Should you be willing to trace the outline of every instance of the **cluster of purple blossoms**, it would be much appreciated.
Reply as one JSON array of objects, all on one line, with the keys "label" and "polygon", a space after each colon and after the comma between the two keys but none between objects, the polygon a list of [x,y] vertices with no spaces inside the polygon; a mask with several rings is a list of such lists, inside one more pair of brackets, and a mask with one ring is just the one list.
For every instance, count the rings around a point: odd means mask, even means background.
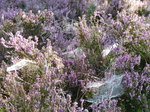
[{"label": "cluster of purple blossoms", "polygon": [[[0,55],[0,112],[81,112],[149,112],[150,108],[150,47],[150,4],[149,0],[68,0],[0,0],[0,52],[2,52]],[[98,98],[92,102],[88,100],[92,98]],[[92,85],[88,88],[89,83],[94,85]],[[113,97],[109,96],[113,93]],[[103,100],[100,96],[104,96]]]}]

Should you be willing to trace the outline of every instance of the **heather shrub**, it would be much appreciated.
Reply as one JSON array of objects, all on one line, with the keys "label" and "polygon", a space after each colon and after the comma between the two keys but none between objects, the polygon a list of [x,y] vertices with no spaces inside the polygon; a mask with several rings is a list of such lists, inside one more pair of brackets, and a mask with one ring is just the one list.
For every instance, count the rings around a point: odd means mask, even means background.
[{"label": "heather shrub", "polygon": [[[71,106],[71,100],[69,96],[68,95],[68,99],[65,92],[59,87],[62,87],[64,78],[65,78],[65,74],[63,74],[62,70],[64,66],[62,62],[60,57],[58,57],[56,52],[52,50],[52,48],[50,44],[50,42],[48,42],[47,47],[43,47],[41,51],[37,49],[37,45],[38,41],[36,37],[36,41],[31,40],[23,38],[19,32],[17,32],[16,35],[11,34],[8,42],[2,38],[2,42],[5,47],[8,48],[14,49],[14,50],[10,52],[14,55],[11,56],[14,57],[12,60],[14,64],[10,70],[10,66],[7,70],[7,74],[6,72],[1,72],[3,73],[2,77],[3,79],[1,82],[3,89],[2,94],[1,101],[2,108],[6,109],[6,111],[26,111],[30,112],[37,111],[60,111],[58,110],[65,111],[76,111],[77,104],[73,106]],[[24,66],[23,62],[19,65],[15,66],[15,62],[17,65],[17,60],[24,58],[29,59],[35,61],[33,62],[35,63]],[[69,101],[70,102],[70,106],[68,106]],[[9,105],[10,102],[13,105]],[[82,108],[81,111],[83,110]]]},{"label": "heather shrub", "polygon": [[10,0],[1,0],[0,3],[0,53],[0,112],[149,112],[150,108],[150,66],[150,41],[149,0],[75,0]]},{"label": "heather shrub", "polygon": [[115,100],[104,100],[102,101],[98,104],[99,105],[94,104],[90,107],[92,107],[92,111],[95,112],[100,112],[98,111],[103,112],[121,112],[122,111],[121,108],[117,107],[117,101]]},{"label": "heather shrub", "polygon": [[[5,31],[6,33],[9,32],[7,33],[11,32],[14,33],[18,31],[22,31],[24,36],[27,38],[27,37],[32,36],[38,36],[39,38],[44,38],[44,35],[46,35],[47,31],[43,29],[50,24],[51,24],[51,21],[49,20],[52,20],[53,13],[49,11],[45,11],[41,12],[39,10],[39,13],[35,14],[31,11],[28,13],[21,11],[15,16],[15,17],[10,20],[5,20],[2,25],[1,30]],[[41,40],[43,39],[39,39]]]},{"label": "heather shrub", "polygon": [[3,11],[3,9],[5,10],[10,8],[15,9],[22,9],[26,11],[33,10],[35,12],[39,11],[37,10],[42,10],[47,9],[54,12],[55,14],[56,19],[60,19],[59,20],[63,19],[63,15],[64,17],[66,16],[70,18],[76,18],[76,20],[78,16],[80,16],[86,12],[86,8],[88,4],[88,0],[78,0],[80,1],[72,0],[55,0],[57,1],[49,0],[31,0],[33,1],[25,0],[17,0],[14,2],[15,1],[3,0],[1,2],[1,6],[3,7],[0,7]]},{"label": "heather shrub", "polygon": [[[126,108],[130,108],[129,111],[143,111],[148,110],[148,107],[143,107],[142,106],[143,110],[140,110],[141,107],[135,109],[134,107],[138,105],[142,105],[144,101],[147,105],[149,100],[143,100],[139,103],[138,97],[142,97],[143,99],[142,95],[146,99],[149,94],[150,93],[145,93],[142,91],[148,91],[148,90],[144,88],[149,88],[149,83],[150,82],[146,81],[142,83],[138,80],[134,79],[136,77],[138,77],[138,79],[145,78],[142,80],[148,79],[149,81],[149,78],[148,73],[143,73],[143,71],[147,64],[149,64],[149,24],[148,26],[149,22],[147,24],[147,18],[143,16],[141,17],[134,13],[129,12],[123,9],[122,10],[118,9],[116,11],[117,15],[114,20],[114,13],[107,9],[109,7],[107,6],[106,10],[105,7],[101,7],[105,11],[98,13],[96,10],[96,14],[100,15],[95,15],[96,17],[96,25],[94,19],[94,24],[87,24],[86,20],[83,17],[82,19],[78,26],[78,32],[80,43],[85,49],[90,51],[92,48],[93,52],[88,53],[92,55],[89,56],[87,53],[87,58],[89,62],[90,58],[92,57],[96,61],[92,60],[94,67],[102,71],[103,69],[98,67],[104,65],[102,64],[106,65],[106,59],[110,58],[112,60],[108,62],[114,63],[113,57],[111,56],[120,56],[126,52],[128,52],[129,56],[120,59],[121,64],[117,63],[115,67],[115,73],[119,75],[121,74],[128,73],[127,71],[131,72],[131,73],[127,74],[131,77],[133,73],[134,74],[133,78],[133,83],[138,83],[138,85],[146,85],[146,87],[141,89],[143,90],[139,91],[134,90],[131,86],[132,89],[128,91],[129,87],[125,86],[123,86],[127,89],[125,95],[130,94],[131,91],[136,91],[136,92],[133,93],[136,94],[134,99],[131,98],[130,95],[124,99],[128,99],[131,104],[134,104],[133,109],[131,105],[125,105],[126,101],[124,104],[125,108],[125,112],[129,110]],[[115,42],[120,43],[119,47],[121,48],[118,53],[117,53],[113,55],[108,55],[105,60],[105,62],[102,56],[105,46],[110,45]],[[140,57],[134,58],[130,57],[130,53],[131,54],[137,55]],[[97,48],[98,53],[93,51]],[[101,59],[101,64],[97,62],[100,62],[100,61],[97,60]],[[111,67],[110,65],[110,70],[114,67],[113,66]],[[121,68],[122,69],[117,69],[117,66]],[[95,56],[94,58],[94,54],[98,57],[96,58]],[[142,77],[142,72],[144,75],[144,77]],[[97,18],[98,16],[99,18],[97,22]],[[126,61],[122,61],[127,58]],[[104,69],[106,73],[106,68]],[[146,82],[147,82],[147,84],[143,84]],[[140,88],[138,87],[140,86],[136,87],[134,88]],[[141,59],[138,58],[141,57]],[[126,63],[127,60],[128,63]],[[102,33],[99,32],[101,31]],[[106,33],[105,35],[103,34]],[[137,61],[140,60],[142,61]],[[108,64],[107,67],[108,69]],[[146,96],[144,95],[147,94]]]},{"label": "heather shrub", "polygon": [[[114,65],[115,70],[117,74],[124,74],[124,78],[123,83],[125,89],[125,93],[121,98],[121,102],[119,103],[123,103],[124,108],[125,106],[125,111],[147,111],[149,108],[148,104],[149,105],[148,101],[149,91],[148,89],[150,85],[149,80],[149,64],[146,65],[142,71],[140,68],[141,58],[142,57],[129,54],[125,53],[127,54],[123,54],[123,55],[116,58],[116,63]],[[135,107],[138,106],[139,108]],[[137,68],[138,65],[138,70]],[[145,105],[146,103],[146,107]]]},{"label": "heather shrub", "polygon": [[98,27],[94,25],[88,26],[86,20],[84,16],[77,25],[77,30],[78,38],[80,42],[80,44],[85,50],[87,55],[87,59],[89,63],[89,65],[90,63],[92,67],[97,73],[101,73],[100,72],[99,70],[103,71],[106,63],[105,62],[103,58],[101,53],[103,49],[103,45],[101,44],[102,36],[101,32],[98,32]]},{"label": "heather shrub", "polygon": [[143,9],[147,9],[146,8],[148,4],[148,0],[143,0],[145,1],[141,0],[132,0],[134,1],[128,0],[130,1],[126,0],[123,0],[125,4],[124,7],[129,11],[137,13],[139,11]]},{"label": "heather shrub", "polygon": [[[46,45],[46,39],[49,37],[50,33],[49,31],[44,28],[50,24],[52,23],[50,21],[52,17],[52,12],[46,11],[40,12],[37,14],[33,14],[32,12],[26,13],[22,11],[20,11],[16,16],[11,19],[12,20],[6,19],[6,20],[2,22],[2,25],[0,29],[1,30],[0,35],[2,37],[7,40],[8,40],[8,33],[12,32],[14,34],[18,31],[22,32],[22,35],[26,38],[28,38],[30,36],[37,36],[39,41],[38,42],[38,47],[40,50],[45,43]],[[4,57],[7,55],[7,51],[1,44],[1,52],[4,52],[1,55],[2,59],[0,60],[4,59],[9,61],[9,58]]]},{"label": "heather shrub", "polygon": [[[125,9],[121,9],[123,10],[117,14],[117,18],[113,19],[113,15],[107,15],[107,11],[104,7],[104,12],[102,13],[101,11],[100,13],[96,11],[96,17],[100,17],[98,21],[100,26],[104,29],[106,30],[102,31],[107,33],[103,36],[102,37],[102,41],[105,45],[116,42],[120,44],[120,48],[124,51],[121,47],[121,46],[125,47],[125,50],[130,53],[135,53],[136,55],[140,55],[142,58],[143,67],[144,67],[146,62],[149,63],[149,34],[149,22],[147,21],[148,19],[147,17],[141,16],[141,17],[134,13],[129,12]],[[97,18],[96,19],[97,21]]]},{"label": "heather shrub", "polygon": [[[150,63],[149,60],[150,56],[149,58],[149,40],[150,42],[149,38],[150,34],[149,33],[149,26],[148,24],[150,23],[146,23],[147,18],[143,17],[139,17],[138,15],[134,14],[130,14],[128,15],[127,13],[123,12],[121,12],[123,13],[118,16],[120,20],[122,23],[122,27],[124,27],[123,36],[122,34],[122,39],[123,45],[129,53],[135,53],[136,55],[140,55],[142,59],[142,64],[144,64],[143,67],[145,66],[145,63]],[[126,14],[126,17],[125,15]]]}]

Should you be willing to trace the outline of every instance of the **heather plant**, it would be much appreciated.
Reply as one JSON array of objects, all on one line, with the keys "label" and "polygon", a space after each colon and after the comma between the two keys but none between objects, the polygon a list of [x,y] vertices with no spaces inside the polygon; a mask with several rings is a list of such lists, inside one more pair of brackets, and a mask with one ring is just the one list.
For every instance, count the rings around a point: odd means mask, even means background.
[{"label": "heather plant", "polygon": [[[150,42],[149,38],[150,34],[149,33],[150,28],[148,24],[150,24],[148,23],[150,22],[146,23],[147,18],[143,17],[140,17],[136,14],[129,14],[129,15],[125,13],[126,12],[121,12],[123,13],[118,16],[121,20],[123,24],[122,23],[122,27],[124,27],[123,36],[122,34],[122,39],[123,45],[129,53],[135,53],[136,55],[140,55],[142,59],[143,67],[145,66],[145,63],[150,63],[149,60],[149,40]],[[123,15],[124,15],[126,14],[126,16],[123,17]]]},{"label": "heather plant", "polygon": [[[33,14],[32,11],[28,13],[21,11],[16,15],[16,16],[11,19],[7,19],[2,22],[2,25],[0,29],[0,36],[7,40],[8,40],[8,33],[12,32],[14,34],[18,31],[22,32],[22,35],[27,38],[30,36],[37,36],[39,41],[38,42],[38,47],[40,50],[45,43],[46,45],[46,40],[49,36],[50,35],[49,31],[45,29],[45,27],[51,24],[52,12],[48,11],[39,12],[38,14]],[[7,50],[1,45],[1,49],[0,51],[4,53],[1,55],[2,59],[0,60],[4,59],[9,61],[9,59],[4,56],[9,55],[7,54]]]},{"label": "heather plant", "polygon": [[[149,63],[149,25],[148,18],[143,16],[141,17],[134,13],[129,12],[125,9],[121,9],[123,10],[119,13],[119,11],[117,17],[114,21],[113,17],[112,19],[113,15],[106,15],[107,13],[107,9],[104,8],[104,14],[96,11],[96,16],[99,16],[99,23],[102,28],[106,30],[103,31],[107,33],[106,34],[105,36],[102,36],[102,41],[106,46],[108,43],[112,43],[116,42],[126,48],[124,49],[130,53],[132,53],[131,52],[141,56],[143,61],[142,62],[144,65],[146,62]],[[105,27],[102,27],[103,26]]]},{"label": "heather plant", "polygon": [[[47,42],[47,47],[45,48],[43,47],[41,52],[37,47],[38,45],[38,37],[33,38],[35,39],[35,41],[30,39],[32,39],[32,37],[30,37],[27,39],[23,37],[20,33],[21,32],[17,32],[14,36],[11,32],[10,35],[9,40],[7,41],[3,38],[2,37],[1,42],[4,46],[4,47],[12,49],[15,49],[11,51],[12,55],[17,56],[21,57],[19,58],[24,58],[22,57],[27,58],[32,60],[35,59],[44,58],[48,57],[47,58],[53,54],[54,57],[52,57],[53,59],[57,58],[57,54],[56,56],[57,53],[52,51],[52,47],[49,45],[51,45],[49,40],[48,44]],[[43,56],[43,53],[43,52],[47,52],[47,54],[45,54],[44,55],[48,55],[46,56],[47,57]],[[59,59],[54,60],[57,62],[62,61]],[[57,64],[54,62],[53,62],[53,63]],[[60,65],[61,67],[61,64]]]},{"label": "heather plant", "polygon": [[92,112],[121,112],[122,111],[121,108],[117,107],[117,100],[104,100],[100,101],[101,102],[97,105],[98,104],[94,104],[90,107],[92,107]]},{"label": "heather plant", "polygon": [[[5,20],[2,24],[1,30],[6,32],[7,33],[12,32],[14,33],[20,30],[21,31],[23,32],[23,36],[27,37],[26,38],[30,36],[38,36],[39,38],[44,38],[44,34],[45,35],[47,34],[46,30],[43,29],[50,24],[51,24],[51,21],[49,20],[52,20],[53,13],[49,11],[45,11],[41,12],[39,10],[39,13],[35,14],[31,11],[28,13],[21,11],[16,15],[16,16],[11,19],[13,20]],[[41,40],[43,39],[39,39]]]},{"label": "heather plant", "polygon": [[101,53],[102,51],[102,46],[100,42],[102,37],[101,36],[97,30],[97,27],[93,25],[94,26],[88,26],[86,20],[84,16],[77,25],[78,29],[77,28],[78,37],[80,41],[80,45],[84,48],[85,48],[85,49],[87,53],[87,57],[89,62],[93,67],[93,69],[95,69],[98,73],[98,70],[101,70],[99,69],[103,70],[104,65],[102,64],[104,64],[102,60],[103,60]]},{"label": "heather plant", "polygon": [[79,38],[80,44],[84,49],[85,50],[88,62],[92,65],[93,69],[96,70],[97,73],[101,73],[104,75],[105,70],[110,68],[111,64],[113,61],[115,56],[116,56],[122,53],[123,51],[123,50],[118,37],[120,36],[117,32],[116,30],[119,32],[120,29],[116,29],[115,30],[115,25],[118,23],[110,17],[107,17],[104,13],[104,16],[99,21],[95,21],[96,19],[94,15],[93,18],[90,22],[90,24],[89,25],[84,16],[77,25],[77,38]]},{"label": "heather plant", "polygon": [[55,13],[55,17],[58,19],[62,19],[64,17],[62,16],[67,16],[71,18],[76,18],[86,12],[86,8],[88,4],[88,0],[78,0],[80,1],[72,0],[59,0],[55,1],[51,0],[31,0],[33,1],[25,0],[16,0],[15,2],[7,0],[2,0],[1,3],[2,8],[1,6],[1,8],[5,10],[8,9],[5,7],[12,8],[22,9],[26,11],[33,10],[35,12],[39,11],[37,10],[42,10],[47,9],[54,12]]},{"label": "heather plant", "polygon": [[[7,48],[13,48],[14,50],[12,51],[13,55],[12,57],[15,56],[12,60],[15,64],[18,60],[18,59],[25,58],[35,61],[34,63],[30,65],[24,66],[20,68],[18,67],[23,65],[23,62],[17,65],[18,68],[13,68],[15,65],[11,67],[12,69],[9,69],[8,72],[1,72],[3,73],[2,78],[3,78],[2,83],[2,85],[4,89],[1,94],[2,95],[1,100],[2,109],[4,109],[7,111],[26,111],[30,112],[43,111],[68,111],[66,110],[72,111],[76,111],[80,110],[80,111],[84,110],[81,108],[77,108],[77,104],[72,106],[70,100],[71,100],[69,95],[68,97],[69,99],[66,98],[66,93],[60,88],[63,83],[62,81],[64,80],[65,76],[62,72],[62,69],[64,66],[61,61],[61,58],[57,56],[57,53],[53,51],[49,41],[46,48],[43,47],[42,51],[38,50],[37,47],[37,41],[39,40],[34,41],[32,40],[26,39],[18,32],[17,31],[16,35],[11,34],[10,37],[9,41],[2,40],[3,45]],[[70,106],[68,106],[68,102],[70,102]],[[11,105],[8,104],[11,103]]]},{"label": "heather plant", "polygon": [[[24,10],[26,12],[20,12],[18,11],[17,15],[18,16],[13,18],[13,21],[9,20],[12,22],[9,22],[15,26],[10,27],[10,31],[9,31],[9,27],[7,31],[12,32],[14,33],[19,30],[23,31],[23,36],[27,37],[30,36],[38,36],[42,42],[40,42],[39,48],[46,43],[45,41],[46,39],[45,38],[49,37],[51,33],[51,39],[55,45],[66,46],[67,42],[65,38],[67,37],[68,39],[68,34],[65,34],[64,31],[63,32],[66,22],[66,18],[68,22],[69,20],[69,18],[76,18],[85,12],[86,8],[87,1],[85,0],[78,1],[70,0],[72,1],[65,0],[67,1],[58,0],[57,2],[55,1],[46,1],[48,0],[40,1],[42,0],[34,1],[36,0],[31,1],[21,0],[17,0],[15,3],[11,2],[6,3],[8,4],[3,3],[7,1],[3,0],[2,5],[7,5],[11,7]],[[53,21],[51,18],[52,15],[51,15],[49,11],[44,11],[43,10],[44,8],[48,10],[53,11],[54,15]],[[43,11],[42,12],[39,14],[36,13],[40,12],[39,10]],[[22,9],[22,4],[25,7],[23,8]],[[29,10],[33,10],[31,11],[28,13]],[[54,25],[49,25],[52,23]],[[61,38],[56,38],[59,36]],[[43,8],[43,9],[40,8],[44,7]],[[48,22],[45,21],[49,20],[48,21]],[[2,25],[5,26],[5,25],[6,24]],[[71,41],[70,39],[69,43]],[[2,8],[5,9],[4,7]],[[5,19],[5,14],[4,17]]]},{"label": "heather plant", "polygon": [[[117,74],[125,74],[123,84],[125,89],[125,93],[122,97],[121,101],[125,107],[126,111],[145,111],[147,112],[149,109],[148,105],[149,105],[148,101],[149,102],[148,98],[149,94],[149,90],[148,89],[150,85],[149,78],[149,64],[146,65],[142,71],[140,68],[141,57],[139,55],[138,57],[134,55],[128,54],[123,54],[123,55],[116,58],[116,61],[115,66],[114,64],[116,70],[115,70]],[[139,108],[135,107],[138,106]],[[143,105],[147,104],[146,105],[146,106]]]},{"label": "heather plant", "polygon": [[[136,73],[140,79],[142,73],[147,63],[149,64],[149,27],[148,22],[146,25],[147,18],[143,17],[139,17],[137,14],[129,12],[123,9],[122,9],[120,13],[118,12],[117,11],[119,11],[119,8],[116,12],[117,13],[117,18],[113,19],[113,15],[109,15],[112,13],[106,8],[107,9],[103,8],[104,12],[100,12],[98,24],[94,25],[95,26],[101,26],[97,28],[99,32],[97,33],[97,29],[93,29],[96,28],[92,26],[93,24],[89,26],[85,20],[86,19],[82,19],[82,20],[79,24],[79,28],[80,33],[78,33],[80,41],[80,44],[86,48],[90,48],[87,46],[89,45],[93,50],[96,46],[98,49],[100,55],[97,55],[95,51],[94,54],[100,58],[100,57],[103,53],[101,49],[104,48],[103,44],[108,45],[112,43],[116,42],[123,46],[122,48],[121,46],[121,52],[115,56],[119,55],[125,52],[125,51],[131,54],[133,54],[140,55],[136,59],[136,55],[134,60],[133,60],[131,55],[127,56],[126,55],[127,59],[126,61],[121,60],[125,58],[120,59],[121,64],[117,63],[117,66],[123,68],[119,70],[116,67],[115,72],[118,74],[122,74],[126,71],[131,71],[130,67],[134,69],[134,73]],[[98,37],[96,39],[91,36],[94,32],[95,33],[98,34],[94,37]],[[100,31],[106,32],[106,35],[100,35]],[[94,57],[93,53],[89,53],[93,55],[89,56],[92,57],[98,61],[98,59]],[[148,77],[146,72],[144,79],[144,80]],[[135,102],[139,102],[135,99],[134,99],[132,103]],[[92,60],[92,62],[94,62],[94,66],[95,66],[97,62],[96,62]],[[135,103],[135,107],[141,103]],[[94,39],[95,39],[98,44],[94,44],[95,43]],[[142,89],[142,91],[147,91],[149,90]],[[141,82],[138,80],[136,81],[133,79],[136,82]],[[140,58],[141,56],[141,60],[139,64],[139,62]],[[100,48],[97,46],[103,46]],[[149,84],[147,84],[147,87],[149,87]],[[128,109],[128,106],[124,107]],[[127,93],[130,94],[129,90]],[[91,43],[95,45],[93,45],[92,47]],[[142,85],[144,84],[140,83],[138,83]],[[144,94],[145,96],[145,93],[141,94],[143,95]],[[99,14],[98,12],[95,13]],[[113,59],[112,56],[111,59]],[[99,69],[102,70],[102,68]],[[148,101],[149,100],[145,101],[148,102]],[[128,63],[125,62],[127,61]],[[135,109],[130,109],[133,110]]]},{"label": "heather plant", "polygon": [[[150,108],[150,89],[150,70],[150,51],[150,39],[149,6],[149,0],[75,0],[5,0],[1,0],[0,3],[0,43],[0,59],[1,63],[0,72],[0,111],[3,112],[149,112]],[[96,98],[93,100],[90,98]]]},{"label": "heather plant", "polygon": [[128,0],[123,0],[124,4],[125,4],[124,7],[128,10],[132,12],[137,12],[141,10],[146,8],[148,3],[148,0],[143,0],[145,1],[141,0],[132,0],[134,1]]},{"label": "heather plant", "polygon": [[[82,17],[77,25],[77,33],[80,43],[80,45],[84,48],[85,48],[87,54],[87,58],[89,62],[93,67],[93,69],[95,69],[97,73],[104,73],[105,69],[108,69],[110,61],[113,61],[113,59],[116,54],[107,56],[112,50],[118,46],[119,41],[116,39],[118,34],[117,33],[115,28],[113,28],[116,24],[115,20],[113,20],[113,16],[115,16],[111,10],[109,12],[108,7],[108,5],[109,5],[110,8],[111,6],[115,7],[113,4],[120,5],[118,2],[112,2],[112,4],[107,4],[107,3],[104,2],[101,6],[97,7],[93,14],[91,15],[90,20],[85,19],[86,17],[84,16]],[[119,10],[120,10],[121,6],[119,6],[117,7],[119,8],[115,10],[117,14],[118,9]],[[89,18],[89,16],[87,13],[87,17]],[[112,9],[113,12],[114,9]],[[99,3],[98,1],[97,3]],[[102,11],[99,11],[100,10]]]}]

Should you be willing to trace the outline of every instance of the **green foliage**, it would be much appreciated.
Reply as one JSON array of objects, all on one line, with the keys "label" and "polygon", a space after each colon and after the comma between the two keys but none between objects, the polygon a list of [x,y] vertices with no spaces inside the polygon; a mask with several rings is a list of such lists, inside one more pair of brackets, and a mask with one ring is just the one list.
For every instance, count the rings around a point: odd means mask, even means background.
[{"label": "green foliage", "polygon": [[13,19],[9,20],[5,20],[2,25],[0,29],[1,30],[0,35],[0,36],[5,38],[7,36],[3,34],[5,33],[3,32],[10,33],[8,32],[16,33],[18,31],[24,31],[22,32],[24,37],[28,38],[30,36],[37,36],[39,39],[41,43],[42,39],[43,39],[47,38],[50,34],[49,35],[48,31],[44,30],[44,26],[49,24],[51,24],[46,22],[50,20],[52,15],[51,12],[46,12],[46,14],[42,13],[35,14],[31,12],[27,13],[23,12],[19,12],[21,13],[18,13],[18,15],[16,15]]},{"label": "green foliage", "polygon": [[96,73],[99,77],[103,77],[105,69],[109,67],[110,61],[112,61],[114,57],[114,55],[109,56],[104,58],[103,56],[102,58],[103,45],[101,44],[101,40],[103,36],[103,33],[102,35],[100,31],[99,33],[98,24],[96,25],[92,22],[91,21],[91,26],[88,26],[87,22],[84,16],[80,21],[78,25],[78,38],[80,41],[80,46],[81,46],[85,49],[88,62],[91,66],[96,72]]},{"label": "green foliage", "polygon": [[42,30],[43,32],[43,27],[42,27],[41,23],[34,23],[31,21],[26,21],[26,19],[23,23],[24,33],[27,37],[30,36],[36,36],[40,37],[41,35]]},{"label": "green foliage", "polygon": [[139,101],[134,98],[132,100],[128,99],[128,97],[124,95],[120,98],[123,99],[125,99],[125,101],[121,101],[119,102],[119,106],[122,108],[123,112],[149,112],[150,108],[150,103],[148,99],[149,98],[144,95],[141,97],[141,101],[140,99]]},{"label": "green foliage", "polygon": [[143,68],[144,67],[146,63],[150,64],[150,54],[149,47],[142,39],[140,42],[136,43],[125,43],[125,47],[126,47],[128,52],[131,53],[135,53],[136,55],[140,55],[141,57],[141,68]]},{"label": "green foliage", "polygon": [[1,109],[0,107],[0,112],[7,112],[5,108],[6,107],[2,107]]},{"label": "green foliage", "polygon": [[144,16],[142,15],[147,16],[150,14],[150,11],[147,10],[143,8],[141,9],[139,9],[136,13],[140,16]]},{"label": "green foliage", "polygon": [[91,20],[90,19],[93,15],[94,17],[94,13],[96,9],[96,5],[98,4],[95,3],[90,3],[92,4],[88,7],[87,11],[87,15],[86,13],[87,17],[86,15],[87,20]]}]

